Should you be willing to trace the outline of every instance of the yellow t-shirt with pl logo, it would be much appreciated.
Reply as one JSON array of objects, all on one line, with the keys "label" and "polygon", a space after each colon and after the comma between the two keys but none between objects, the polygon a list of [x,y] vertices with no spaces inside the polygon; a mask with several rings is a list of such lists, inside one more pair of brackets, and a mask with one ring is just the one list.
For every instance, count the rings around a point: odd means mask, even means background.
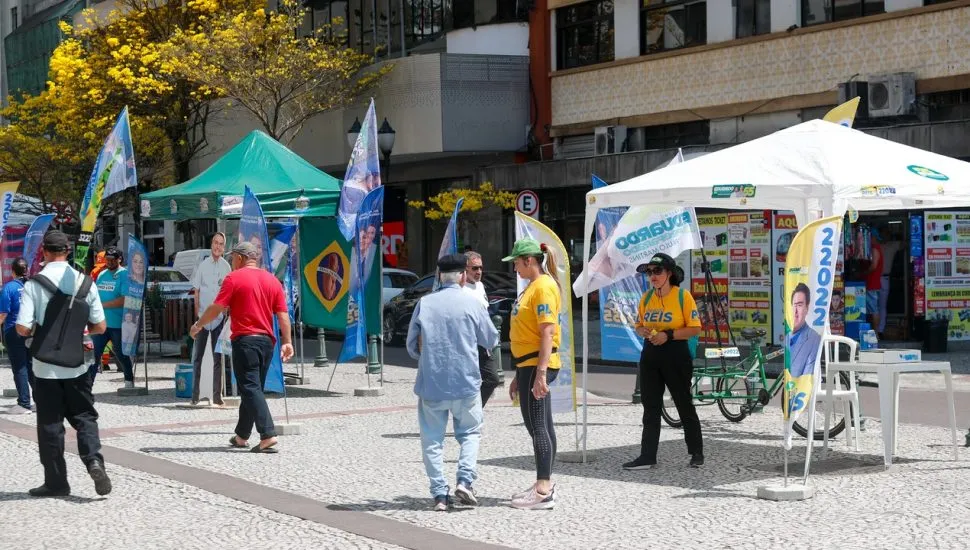
[{"label": "yellow t-shirt with pl logo", "polygon": [[[558,286],[551,276],[543,274],[529,285],[513,305],[510,324],[510,337],[511,351],[513,358],[539,352],[540,340],[539,325],[547,323],[555,324],[552,347],[558,348],[561,340],[560,314],[561,306],[561,294]],[[558,353],[551,353],[548,368],[557,369],[561,367],[561,361]],[[515,365],[519,367],[538,366],[538,356]]]},{"label": "yellow t-shirt with pl logo", "polygon": [[[699,317],[695,300],[689,292],[677,286],[672,286],[670,292],[662,298],[655,289],[648,290],[641,298],[638,310],[638,327],[643,327],[661,332],[668,329],[677,329],[687,327],[702,327]],[[683,304],[681,307],[680,293],[683,292]]]}]

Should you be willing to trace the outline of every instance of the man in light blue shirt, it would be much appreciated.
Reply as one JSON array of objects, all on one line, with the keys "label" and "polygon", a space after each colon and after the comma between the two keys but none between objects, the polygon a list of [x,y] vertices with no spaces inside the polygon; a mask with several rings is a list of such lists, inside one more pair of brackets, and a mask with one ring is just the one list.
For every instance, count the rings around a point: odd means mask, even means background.
[{"label": "man in light blue shirt", "polygon": [[414,392],[419,397],[418,412],[424,462],[436,511],[447,511],[449,504],[449,489],[443,473],[443,444],[449,413],[453,418],[455,436],[461,447],[459,458],[455,497],[465,505],[477,505],[472,485],[477,478],[476,465],[483,418],[480,392],[481,380],[478,359],[478,346],[489,350],[498,345],[499,336],[487,313],[475,296],[464,291],[466,259],[464,255],[449,255],[438,260],[438,268],[441,286],[437,291],[422,298],[415,307],[407,336],[407,350],[419,363]]},{"label": "man in light blue shirt", "polygon": [[112,246],[105,251],[106,268],[98,275],[96,283],[99,295],[104,311],[107,329],[103,334],[93,336],[94,350],[94,363],[89,370],[93,381],[97,373],[103,352],[110,340],[112,347],[112,352],[122,367],[126,388],[134,388],[134,379],[131,359],[122,352],[122,325],[124,302],[128,287],[128,270],[121,267],[122,253],[117,248]]}]

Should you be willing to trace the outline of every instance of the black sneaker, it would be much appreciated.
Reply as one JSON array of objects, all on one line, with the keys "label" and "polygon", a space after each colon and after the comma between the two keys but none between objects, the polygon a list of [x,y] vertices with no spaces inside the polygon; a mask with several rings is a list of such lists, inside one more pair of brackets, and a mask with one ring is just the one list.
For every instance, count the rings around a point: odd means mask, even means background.
[{"label": "black sneaker", "polygon": [[104,468],[104,466],[100,461],[96,460],[89,465],[88,470],[89,474],[94,481],[96,493],[100,496],[104,496],[110,493],[112,489],[111,482]]},{"label": "black sneaker", "polygon": [[447,511],[450,505],[450,500],[448,496],[438,496],[434,498],[434,502],[433,511]]},{"label": "black sneaker", "polygon": [[693,454],[691,458],[689,465],[691,467],[697,468],[703,465],[705,461],[703,454]]},{"label": "black sneaker", "polygon": [[52,489],[43,484],[42,486],[28,490],[28,494],[33,497],[62,497],[70,495],[70,488],[68,487],[57,489]]},{"label": "black sneaker", "polygon": [[656,461],[648,461],[642,457],[638,457],[638,458],[632,461],[626,463],[621,466],[625,470],[640,470],[651,469],[656,467]]}]

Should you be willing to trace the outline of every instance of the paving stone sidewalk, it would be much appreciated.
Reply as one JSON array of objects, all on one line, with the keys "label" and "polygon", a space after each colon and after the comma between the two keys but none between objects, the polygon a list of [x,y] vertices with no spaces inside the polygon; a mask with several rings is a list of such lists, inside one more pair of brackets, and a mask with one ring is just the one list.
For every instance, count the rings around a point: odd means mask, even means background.
[{"label": "paving stone sidewalk", "polygon": [[[812,464],[816,498],[799,503],[775,503],[755,499],[757,486],[781,481],[780,412],[774,406],[737,424],[725,421],[714,407],[701,407],[708,463],[701,469],[689,469],[681,431],[665,428],[662,433],[659,470],[626,473],[618,466],[638,453],[641,408],[600,399],[588,411],[591,464],[556,463],[557,509],[551,512],[523,512],[508,507],[509,494],[527,487],[534,477],[532,453],[519,413],[503,394],[488,404],[476,486],[482,507],[432,513],[418,437],[413,385],[414,369],[386,367],[384,397],[354,398],[352,389],[367,384],[361,366],[343,366],[335,375],[333,393],[324,390],[330,369],[313,369],[313,385],[288,388],[291,420],[303,422],[306,434],[281,438],[280,455],[259,455],[229,450],[225,444],[235,420],[235,411],[176,409],[171,373],[175,366],[155,365],[152,370],[151,396],[125,399],[114,395],[117,373],[100,377],[96,386],[107,445],[143,456],[253,482],[320,503],[333,512],[349,510],[394,521],[390,524],[449,534],[468,541],[517,548],[758,548],[789,546],[816,548],[966,548],[970,527],[962,518],[970,517],[965,450],[954,462],[947,429],[902,425],[896,464],[886,472],[882,465],[879,421],[870,419],[860,454],[846,448],[843,435],[836,438],[827,457]],[[191,515],[179,509],[227,499],[216,486],[209,491],[108,464],[119,488],[105,502],[59,505],[89,515],[100,530],[140,502],[136,496],[151,481],[170,485],[171,505],[163,491],[151,513],[136,519],[135,528],[143,521],[170,527],[212,514],[237,522],[241,513],[199,508]],[[295,526],[310,524],[269,511],[230,499],[255,522],[277,522],[281,547],[346,548],[379,544],[355,534],[352,511],[336,533],[300,531],[294,543],[287,540]],[[34,484],[40,471],[34,444],[0,438],[0,456],[19,471],[0,477],[6,499]],[[59,515],[40,512],[33,501],[15,500],[0,507],[0,521],[6,526],[13,518],[39,533]],[[573,414],[556,417],[560,452],[575,448]],[[71,461],[74,486],[93,494],[75,456]],[[157,548],[193,547],[190,539],[157,539]],[[449,440],[446,455],[448,475],[453,478],[458,446]],[[283,421],[283,400],[270,402],[276,421]],[[29,428],[34,417],[3,417]],[[803,456],[804,440],[796,440],[792,457]],[[395,545],[393,527],[378,543]],[[9,371],[0,371],[0,387],[9,382]],[[310,536],[337,537],[331,542],[318,542]],[[216,541],[225,533],[218,528],[210,536]],[[800,471],[795,457],[791,472]]]}]

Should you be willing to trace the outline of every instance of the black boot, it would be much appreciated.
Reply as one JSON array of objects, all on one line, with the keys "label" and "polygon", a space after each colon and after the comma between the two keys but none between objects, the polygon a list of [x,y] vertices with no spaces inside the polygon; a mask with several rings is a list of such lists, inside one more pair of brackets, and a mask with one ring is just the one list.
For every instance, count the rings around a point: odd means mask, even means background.
[{"label": "black boot", "polygon": [[70,488],[66,487],[58,489],[52,489],[45,485],[44,485],[28,490],[28,494],[33,497],[62,497],[70,495]]},{"label": "black boot", "polygon": [[96,493],[101,496],[107,495],[111,492],[112,488],[111,482],[104,468],[104,465],[98,460],[94,460],[89,464],[88,469],[89,474],[94,481]]}]

